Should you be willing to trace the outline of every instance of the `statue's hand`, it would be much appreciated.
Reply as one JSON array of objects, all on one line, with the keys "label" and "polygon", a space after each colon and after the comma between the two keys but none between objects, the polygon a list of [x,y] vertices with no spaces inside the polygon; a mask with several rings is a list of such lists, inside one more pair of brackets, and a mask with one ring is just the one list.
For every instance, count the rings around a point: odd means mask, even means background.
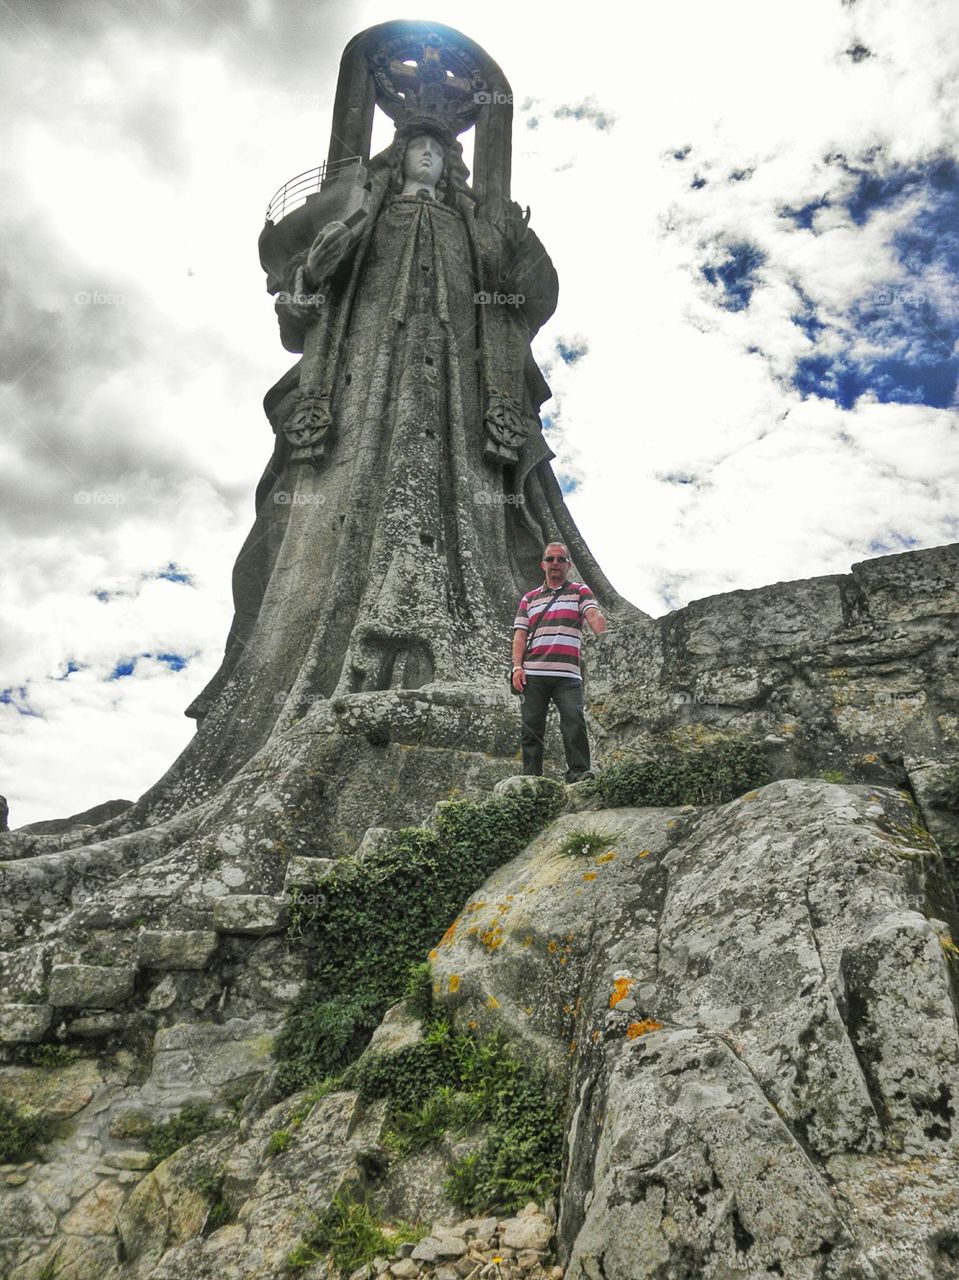
[{"label": "statue's hand", "polygon": [[354,232],[342,221],[335,221],[326,224],[315,239],[308,253],[306,264],[306,274],[308,279],[317,285],[330,276],[345,256],[354,240]]}]

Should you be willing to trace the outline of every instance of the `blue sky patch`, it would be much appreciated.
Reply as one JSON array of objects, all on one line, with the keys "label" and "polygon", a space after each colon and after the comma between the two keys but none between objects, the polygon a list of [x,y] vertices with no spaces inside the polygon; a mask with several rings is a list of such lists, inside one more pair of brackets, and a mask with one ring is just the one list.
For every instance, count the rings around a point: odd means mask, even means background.
[{"label": "blue sky patch", "polygon": [[870,553],[878,555],[893,554],[914,548],[919,545],[918,540],[910,535],[905,534],[892,530],[881,538],[877,538],[870,541],[867,548]]},{"label": "blue sky patch", "polygon": [[175,653],[160,653],[156,655],[156,660],[167,665],[172,671],[180,671],[186,667],[188,660],[187,658]]},{"label": "blue sky patch", "polygon": [[729,311],[739,311],[748,307],[753,292],[759,282],[758,271],[765,261],[765,254],[757,246],[745,241],[728,244],[725,257],[717,266],[707,265],[701,268],[701,273],[708,283],[721,291],[717,300],[719,305]]},{"label": "blue sky patch", "polygon": [[574,364],[584,356],[589,350],[587,342],[583,340],[568,342],[560,338],[556,343],[556,350],[563,362],[568,365]]},{"label": "blue sky patch", "polygon": [[[827,354],[814,351],[798,359],[791,380],[801,394],[830,398],[846,410],[867,393],[883,403],[922,404],[939,409],[955,405],[959,372],[959,312],[955,282],[959,274],[959,167],[951,157],[936,156],[926,164],[892,166],[879,172],[880,154],[873,154],[857,165],[840,155],[829,158],[853,179],[843,194],[834,198],[856,225],[862,226],[877,212],[908,200],[919,205],[908,224],[894,233],[889,242],[898,268],[888,280],[881,280],[847,312],[839,346]],[[802,306],[791,318],[815,345],[826,327],[809,298],[796,288]],[[804,224],[797,210],[787,211],[797,225]]]},{"label": "blue sky patch", "polygon": [[141,659],[152,659],[165,665],[171,670],[177,672],[185,668],[190,658],[171,652],[154,654],[145,652],[118,661],[107,679],[109,681],[114,681],[130,676],[134,673],[137,662]]},{"label": "blue sky patch", "polygon": [[164,568],[159,570],[152,576],[156,578],[187,585],[193,585],[193,580],[190,574],[181,569],[171,561]]},{"label": "blue sky patch", "polygon": [[9,687],[0,691],[0,705],[10,705],[22,716],[41,718],[39,713],[30,707],[27,701],[28,694],[25,686]]}]

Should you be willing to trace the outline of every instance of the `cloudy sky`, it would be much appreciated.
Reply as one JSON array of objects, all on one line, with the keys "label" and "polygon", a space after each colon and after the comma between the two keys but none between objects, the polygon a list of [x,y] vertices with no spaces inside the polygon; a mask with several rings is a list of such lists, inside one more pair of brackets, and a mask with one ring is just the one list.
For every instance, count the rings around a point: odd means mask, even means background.
[{"label": "cloudy sky", "polygon": [[959,223],[959,27],[951,0],[678,0],[672,5],[440,0],[424,13],[373,0],[0,0],[2,148],[0,285],[0,791],[9,797],[13,826],[138,794],[162,773],[194,731],[181,712],[217,668],[230,619],[229,569],[253,517],[253,489],[272,448],[260,399],[293,360],[280,346],[255,247],[268,198],[281,183],[325,157],[339,54],[353,33],[395,16],[432,17],[469,33],[501,64],[515,91],[514,189],[560,272],[560,306],[535,347],[554,392],[547,425],[574,516],[618,589],[654,616],[716,592],[847,570],[857,559],[959,540],[957,419]]}]

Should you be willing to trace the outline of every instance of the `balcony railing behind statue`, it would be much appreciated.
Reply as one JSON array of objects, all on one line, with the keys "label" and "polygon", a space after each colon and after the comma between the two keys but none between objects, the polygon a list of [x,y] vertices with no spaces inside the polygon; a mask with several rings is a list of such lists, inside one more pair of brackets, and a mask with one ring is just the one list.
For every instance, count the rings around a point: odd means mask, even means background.
[{"label": "balcony railing behind statue", "polygon": [[309,248],[320,229],[331,221],[350,222],[368,202],[369,176],[361,157],[353,156],[306,171],[292,178],[275,193],[268,205],[265,224],[259,238],[259,253],[261,264],[267,275],[267,288],[272,293],[280,289],[287,264],[295,254]]}]

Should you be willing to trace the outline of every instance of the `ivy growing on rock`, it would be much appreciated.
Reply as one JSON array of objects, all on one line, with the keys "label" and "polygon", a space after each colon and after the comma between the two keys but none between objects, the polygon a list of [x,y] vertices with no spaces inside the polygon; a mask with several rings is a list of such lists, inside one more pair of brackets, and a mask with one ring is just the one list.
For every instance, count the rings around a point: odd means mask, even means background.
[{"label": "ivy growing on rock", "polygon": [[481,1039],[473,1034],[454,1034],[447,1022],[438,1018],[427,1027],[422,1041],[397,1052],[363,1058],[347,1074],[345,1083],[357,1089],[365,1102],[382,1097],[389,1099],[387,1147],[401,1156],[437,1141],[448,1131],[463,1132],[481,1124],[485,1131],[484,1146],[455,1162],[444,1190],[463,1212],[480,1215],[492,1209],[510,1211],[553,1192],[558,1184],[563,1138],[563,1105],[554,1080],[543,1068],[527,1066],[498,1034]]},{"label": "ivy growing on rock", "polygon": [[47,1118],[35,1112],[21,1108],[4,1098],[0,1098],[0,1163],[14,1163],[26,1159],[35,1152],[36,1148],[50,1136],[51,1125]]},{"label": "ivy growing on rock", "polygon": [[213,1113],[208,1106],[200,1104],[189,1104],[166,1120],[151,1126],[144,1136],[147,1149],[152,1159],[152,1168],[201,1135],[222,1128],[226,1122],[224,1118]]},{"label": "ivy growing on rock", "polygon": [[714,741],[696,750],[684,751],[672,745],[665,746],[655,758],[617,762],[600,771],[595,778],[583,784],[585,793],[599,796],[609,807],[665,807],[689,804],[705,805],[726,803],[770,781],[771,773],[762,743],[740,737],[729,737]]},{"label": "ivy growing on rock", "polygon": [[311,1268],[329,1258],[339,1274],[344,1276],[365,1265],[380,1255],[389,1256],[400,1243],[418,1241],[425,1232],[398,1222],[388,1234],[378,1225],[365,1202],[355,1199],[345,1192],[339,1192],[325,1212],[314,1217],[313,1223],[284,1261],[287,1274]]},{"label": "ivy growing on rock", "polygon": [[362,858],[341,859],[307,908],[311,895],[298,895],[295,934],[313,955],[313,978],[294,1004],[274,1049],[280,1064],[278,1087],[289,1093],[344,1068],[364,1046],[388,1007],[404,995],[410,965],[422,960],[466,900],[496,868],[515,856],[561,809],[565,793],[562,785],[547,779],[533,779],[516,791],[482,801],[452,800],[438,807],[432,828],[406,828]]}]

